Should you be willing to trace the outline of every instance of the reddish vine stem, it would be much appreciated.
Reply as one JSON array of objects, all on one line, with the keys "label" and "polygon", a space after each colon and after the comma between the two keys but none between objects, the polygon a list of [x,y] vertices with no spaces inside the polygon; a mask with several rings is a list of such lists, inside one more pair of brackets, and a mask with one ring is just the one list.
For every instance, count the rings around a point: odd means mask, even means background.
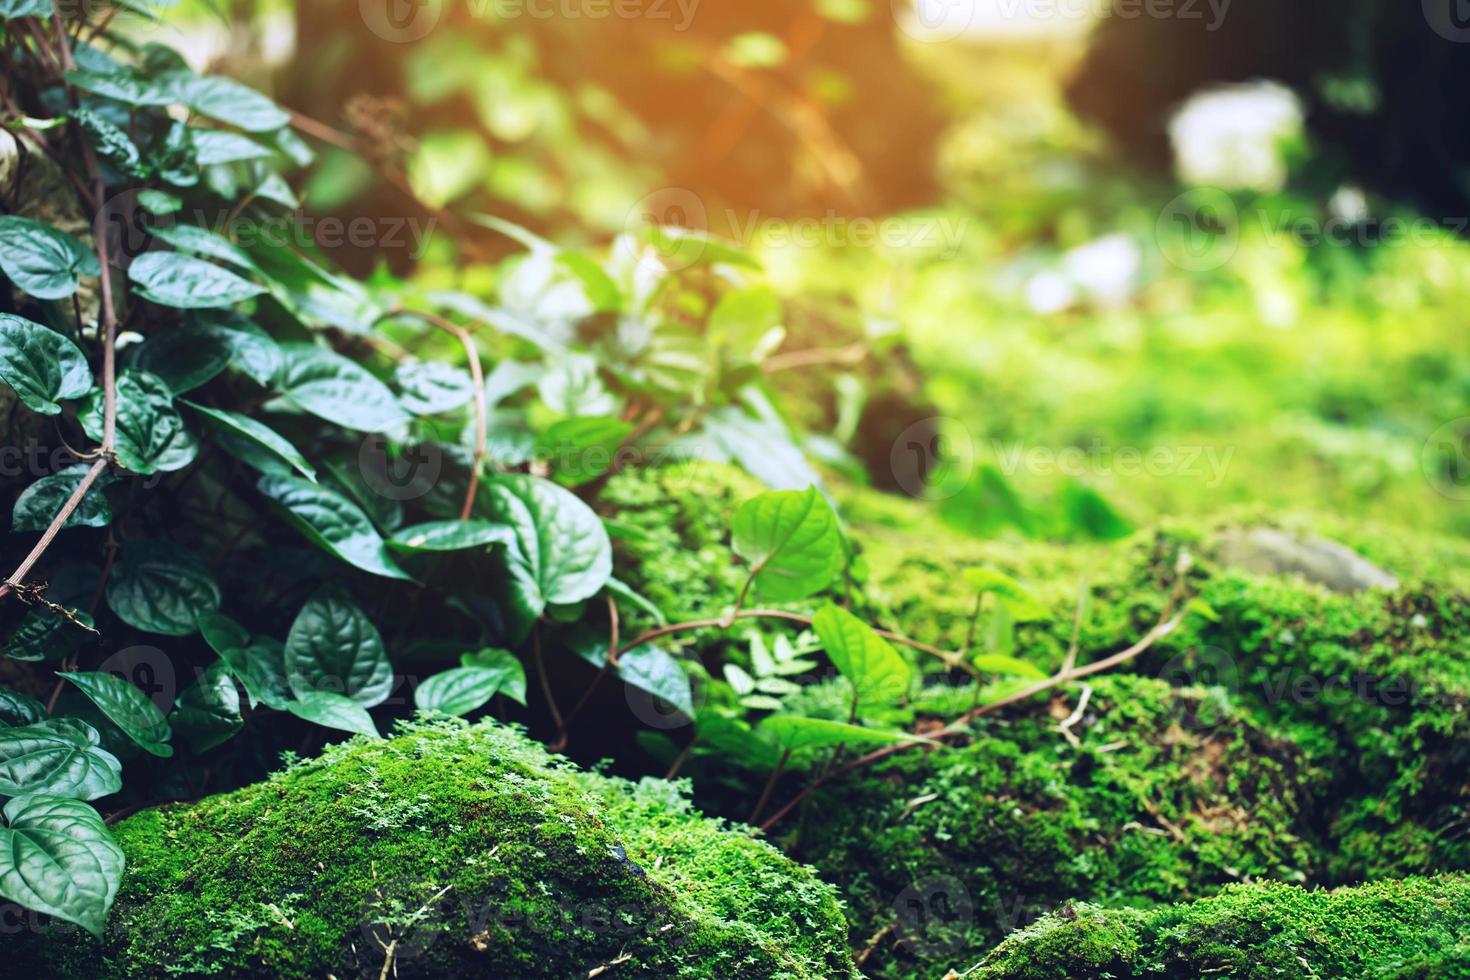
[{"label": "reddish vine stem", "polygon": [[476,415],[476,444],[469,484],[461,511],[461,520],[468,520],[472,513],[480,479],[480,472],[483,466],[488,432],[487,410],[483,370],[478,351],[471,336],[466,329],[443,317],[429,312],[403,308],[396,308],[381,316],[378,321],[396,316],[406,316],[416,318],[457,338],[461,344],[467,356],[474,385],[474,400]]},{"label": "reddish vine stem", "polygon": [[617,666],[616,655],[619,640],[620,618],[615,600],[610,593],[607,597],[610,621],[609,653],[604,663],[581,697],[565,717],[564,726],[569,727],[590,699],[601,682],[611,670]]}]

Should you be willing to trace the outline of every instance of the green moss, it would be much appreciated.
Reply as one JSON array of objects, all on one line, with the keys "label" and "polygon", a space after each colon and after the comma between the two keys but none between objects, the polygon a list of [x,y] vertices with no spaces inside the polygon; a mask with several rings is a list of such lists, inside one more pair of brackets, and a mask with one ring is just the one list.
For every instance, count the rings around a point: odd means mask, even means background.
[{"label": "green moss", "polygon": [[855,947],[894,925],[863,966],[874,976],[935,977],[954,962],[977,958],[1010,930],[1074,897],[1083,896],[1111,905],[1150,905],[1206,895],[1231,882],[1267,877],[1303,881],[1316,872],[1316,848],[1307,840],[1309,803],[1323,774],[1308,767],[1299,748],[1232,713],[1201,689],[1177,689],[1160,680],[1122,674],[1092,678],[1088,707],[1071,730],[1076,746],[1056,726],[1077,705],[1078,692],[1006,717],[978,721],[971,743],[954,749],[904,752],[818,793],[783,841],[839,885],[848,902]]},{"label": "green moss", "polygon": [[1310,977],[1395,978],[1399,979],[1470,977],[1470,876],[1449,875],[1381,882],[1333,891],[1310,890],[1279,883],[1231,886],[1213,898],[1146,911],[1106,910],[1090,905],[1068,906],[1010,937],[979,966],[964,974],[968,980],[1121,980],[1127,978],[1188,978],[1224,976],[1246,980]]},{"label": "green moss", "polygon": [[235,793],[134,815],[115,828],[129,865],[102,947],[69,929],[30,935],[14,968],[27,975],[110,977],[171,975],[377,976],[391,953],[398,976],[584,977],[601,965],[616,977],[826,978],[851,975],[841,914],[829,888],[769,846],[692,811],[673,787],[651,781],[639,786],[571,769],[513,730],[495,724],[423,723],[408,725],[392,740],[355,739]]}]

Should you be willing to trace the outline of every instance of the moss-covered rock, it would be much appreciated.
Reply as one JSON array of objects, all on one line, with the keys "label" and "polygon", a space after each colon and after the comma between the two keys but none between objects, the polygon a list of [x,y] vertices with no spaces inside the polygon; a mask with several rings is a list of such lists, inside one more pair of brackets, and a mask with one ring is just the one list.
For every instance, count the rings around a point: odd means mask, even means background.
[{"label": "moss-covered rock", "polygon": [[1058,728],[1080,701],[1076,690],[1032,709],[980,719],[968,744],[952,749],[900,753],[817,793],[783,841],[840,887],[849,904],[854,947],[879,937],[863,966],[873,976],[929,978],[957,962],[976,959],[1013,929],[1077,896],[1110,905],[1151,905],[1207,895],[1232,882],[1269,878],[1304,881],[1318,872],[1319,852],[1310,835],[1310,801],[1324,775],[1310,767],[1300,748],[1239,716],[1202,689],[1178,689],[1158,679],[1123,674],[1091,678],[1088,705],[1066,734]]},{"label": "moss-covered rock", "polygon": [[852,976],[842,915],[829,887],[765,843],[692,811],[672,785],[652,780],[637,785],[572,769],[511,728],[426,721],[406,726],[391,740],[353,739],[308,762],[296,762],[262,783],[192,805],[161,808],[130,817],[115,827],[129,866],[102,945],[60,927],[32,933],[9,968],[18,975],[112,977],[177,975],[270,976],[685,977],[826,978]]},{"label": "moss-covered rock", "polygon": [[1394,880],[1332,891],[1312,890],[1279,883],[1230,886],[1216,896],[1192,903],[1147,910],[1110,910],[1087,904],[1068,906],[1011,936],[976,968],[963,974],[969,980],[1122,980],[1126,978],[1177,978],[1181,980],[1218,976],[1247,980],[1311,977],[1364,980],[1456,978],[1470,977],[1470,876],[1448,875]]}]

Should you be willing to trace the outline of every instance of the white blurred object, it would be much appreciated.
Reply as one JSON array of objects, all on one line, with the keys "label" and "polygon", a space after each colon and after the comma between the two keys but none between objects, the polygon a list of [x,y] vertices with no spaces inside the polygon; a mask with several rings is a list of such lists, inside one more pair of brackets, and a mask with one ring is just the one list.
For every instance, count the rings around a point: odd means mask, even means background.
[{"label": "white blurred object", "polygon": [[1349,224],[1357,224],[1367,221],[1370,216],[1368,200],[1363,190],[1355,185],[1345,184],[1338,188],[1330,200],[1328,206],[1332,215]]},{"label": "white blurred object", "polygon": [[1088,300],[1100,307],[1117,307],[1127,302],[1135,292],[1142,263],[1142,253],[1138,243],[1132,236],[1122,233],[1114,233],[1071,249],[1062,257],[1061,272],[1078,286]]},{"label": "white blurred object", "polygon": [[1067,277],[1053,270],[1046,270],[1030,277],[1026,284],[1025,291],[1027,305],[1034,313],[1045,315],[1059,313],[1074,305],[1078,298],[1076,287]]},{"label": "white blurred object", "polygon": [[1251,189],[1267,193],[1281,189],[1288,175],[1283,145],[1300,136],[1303,130],[1303,111],[1300,101],[1291,90],[1273,81],[1260,81],[1216,87],[1191,96],[1176,112],[1168,125],[1178,175],[1183,182],[1229,189]]}]

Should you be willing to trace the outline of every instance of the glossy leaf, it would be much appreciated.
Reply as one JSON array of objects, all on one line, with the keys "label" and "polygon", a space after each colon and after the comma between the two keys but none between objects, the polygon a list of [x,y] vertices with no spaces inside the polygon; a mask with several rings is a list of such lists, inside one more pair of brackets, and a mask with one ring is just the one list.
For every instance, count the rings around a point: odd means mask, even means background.
[{"label": "glossy leaf", "polygon": [[[79,463],[38,480],[26,487],[16,499],[12,517],[11,530],[17,532],[44,531],[70,498],[91,466]],[[105,478],[98,478],[89,489],[77,507],[63,524],[62,528],[106,526],[112,519],[111,507],[101,488],[105,483]]]},{"label": "glossy leaf", "polygon": [[65,678],[78,688],[126,735],[151,754],[166,758],[173,755],[173,747],[167,744],[173,734],[165,716],[145,693],[133,684],[114,674],[103,672],[58,672],[57,676]]},{"label": "glossy leaf", "polygon": [[285,671],[284,645],[272,638],[263,636],[251,637],[243,627],[228,617],[218,612],[207,612],[200,615],[199,624],[201,635],[244,687],[253,704],[262,703],[277,710],[284,710],[292,695]]},{"label": "glossy leaf", "polygon": [[59,333],[32,321],[7,313],[0,313],[0,378],[14,390],[23,404],[38,414],[54,415],[62,411],[58,401],[82,397],[92,386],[92,374],[85,356],[73,342]]},{"label": "glossy leaf", "polygon": [[198,555],[171,542],[139,539],[124,544],[107,583],[106,594],[108,605],[124,622],[144,631],[172,636],[188,636],[195,632],[199,614],[219,608],[221,594],[212,572]]},{"label": "glossy leaf", "polygon": [[294,344],[282,346],[285,361],[276,385],[285,398],[301,410],[353,431],[383,432],[405,422],[409,415],[384,383],[356,363],[331,351],[311,345]]},{"label": "glossy leaf", "polygon": [[[116,453],[118,462],[126,469],[141,475],[179,468],[181,460],[171,457],[183,430],[183,421],[173,406],[171,389],[162,379],[141,370],[127,370],[118,375],[116,391]],[[89,436],[100,442],[104,435],[105,399],[100,388],[94,388],[79,411],[79,420]]]},{"label": "glossy leaf", "polygon": [[272,455],[312,482],[317,479],[315,470],[300,452],[291,443],[264,424],[248,416],[234,412],[211,408],[185,400],[184,404],[202,415],[213,425],[242,439]]},{"label": "glossy leaf", "polygon": [[73,236],[42,222],[12,215],[0,217],[0,269],[19,289],[39,299],[55,300],[70,297],[79,288],[81,276],[97,276],[101,272],[96,254]]},{"label": "glossy leaf", "polygon": [[732,523],[734,551],[751,564],[756,592],[769,598],[786,601],[804,598],[824,589],[842,568],[844,557],[842,535],[831,507],[814,487],[801,491],[771,491],[746,501],[737,511]]},{"label": "glossy leaf", "polygon": [[651,645],[645,645],[624,653],[618,660],[618,676],[625,682],[667,702],[692,719],[695,715],[692,689],[687,675],[677,660],[664,649]]},{"label": "glossy leaf", "polygon": [[445,671],[425,679],[415,691],[415,705],[421,711],[435,711],[454,716],[463,716],[481,708],[499,692],[508,679],[505,672],[487,668],[462,666]]},{"label": "glossy leaf", "polygon": [[369,708],[386,700],[393,686],[393,674],[381,636],[364,612],[349,599],[333,590],[323,590],[312,597],[297,615],[286,641],[285,666],[288,683],[298,698],[318,691],[343,695]]},{"label": "glossy leaf", "polygon": [[266,289],[218,265],[175,251],[152,251],[137,257],[129,267],[128,274],[140,296],[159,305],[183,309],[226,308],[265,293]]},{"label": "glossy leaf", "polygon": [[499,692],[522,705],[526,705],[526,678],[523,665],[515,655],[506,650],[495,648],[488,648],[472,653],[461,654],[461,666],[491,671],[501,676]]},{"label": "glossy leaf", "polygon": [[475,396],[475,385],[470,375],[461,369],[439,362],[407,361],[395,368],[394,379],[400,391],[399,400],[404,408],[417,415],[435,415],[453,410],[469,403]]},{"label": "glossy leaf", "polygon": [[399,530],[388,542],[393,549],[409,552],[447,552],[489,547],[495,544],[511,544],[515,537],[508,527],[487,521],[470,519],[430,522]]},{"label": "glossy leaf", "polygon": [[375,738],[380,736],[369,714],[362,705],[342,695],[328,692],[313,692],[289,703],[286,708],[292,715],[322,726]]},{"label": "glossy leaf", "polygon": [[247,132],[266,132],[280,129],[290,123],[290,115],[267,97],[233,80],[216,76],[191,78],[178,84],[175,89],[177,99],[200,114],[236,127]]},{"label": "glossy leaf", "polygon": [[175,709],[169,719],[173,729],[179,732],[194,753],[206,752],[229,740],[243,728],[239,693],[229,665],[221,659],[204,671],[197,680],[175,700]]},{"label": "glossy leaf", "polygon": [[268,475],[259,480],[258,489],[274,502],[290,523],[311,541],[328,552],[364,571],[380,576],[407,580],[411,577],[397,566],[372,522],[355,503],[333,488],[296,478]]},{"label": "glossy leaf", "polygon": [[44,793],[90,800],[115,793],[121,789],[121,764],[115,756],[100,747],[100,737],[93,727],[75,718],[50,718],[31,725],[0,729],[0,795],[11,796]]},{"label": "glossy leaf", "polygon": [[79,925],[101,940],[106,919],[120,885],[126,860],[97,811],[87,803],[52,795],[29,795],[10,800],[3,810],[8,826],[0,830],[0,896],[26,907]]},{"label": "glossy leaf", "polygon": [[491,518],[509,527],[514,535],[510,550],[512,560],[519,565],[541,603],[570,604],[593,596],[606,584],[611,574],[611,543],[598,516],[579,498],[554,483],[525,475],[508,474],[499,477],[487,488]]},{"label": "glossy leaf", "polygon": [[20,727],[41,722],[47,717],[45,705],[28,695],[5,688],[0,688],[0,727]]}]

